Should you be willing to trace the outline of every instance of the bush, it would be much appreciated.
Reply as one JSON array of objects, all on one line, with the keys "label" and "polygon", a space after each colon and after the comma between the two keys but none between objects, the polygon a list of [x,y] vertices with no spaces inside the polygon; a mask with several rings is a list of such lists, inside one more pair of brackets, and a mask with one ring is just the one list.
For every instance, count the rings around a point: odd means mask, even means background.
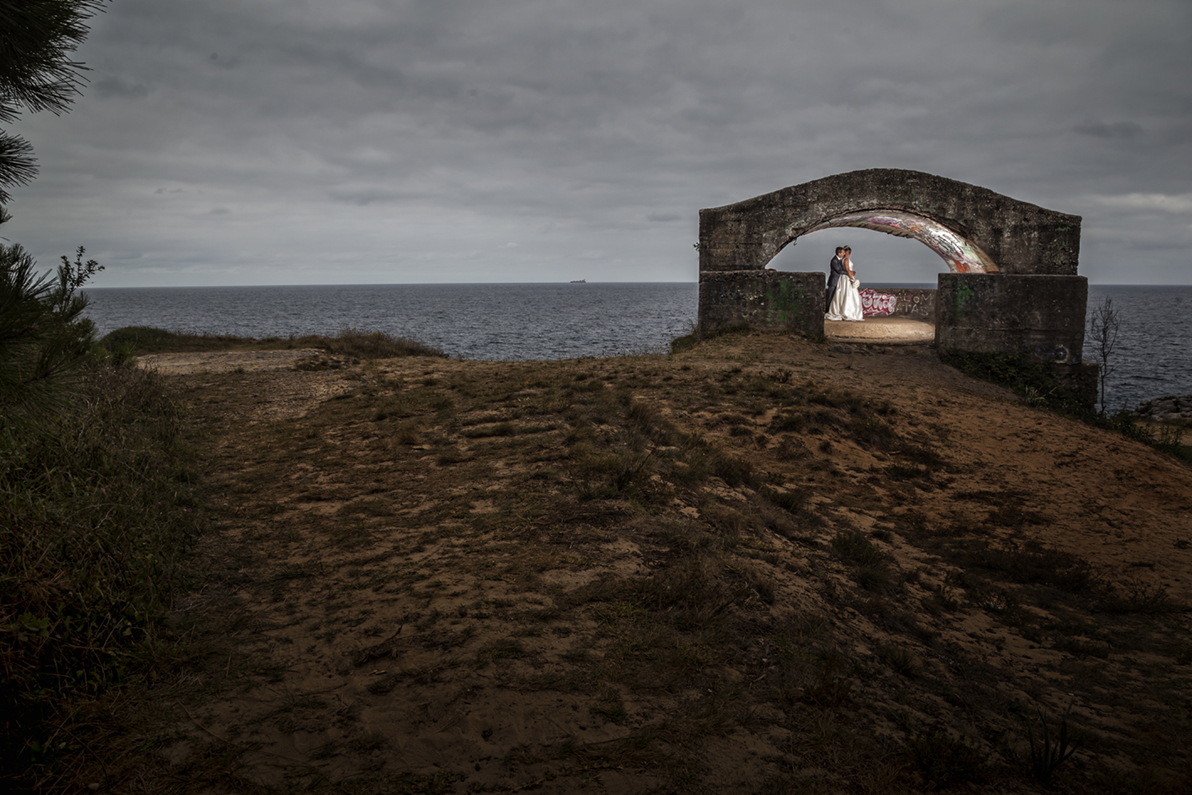
[{"label": "bush", "polygon": [[831,540],[832,546],[838,553],[860,565],[864,565],[885,562],[887,555],[880,550],[865,534],[856,530],[838,532]]},{"label": "bush", "polygon": [[394,358],[420,356],[445,358],[446,354],[440,350],[412,339],[393,336],[379,332],[366,332],[349,328],[341,330],[335,338],[318,335],[255,338],[226,335],[213,335],[175,332],[152,327],[134,326],[117,329],[105,335],[99,343],[107,352],[143,355],[162,353],[247,349],[276,349],[319,348],[333,354],[368,359]]},{"label": "bush", "polygon": [[196,531],[196,517],[188,486],[191,474],[181,465],[179,408],[158,378],[144,371],[98,366],[86,371],[67,411],[43,418],[20,435],[4,435],[0,473],[0,690],[0,709],[6,717],[2,738],[3,767],[39,761],[54,731],[51,722],[73,698],[97,693],[138,671],[178,588],[179,560]]},{"label": "bush", "polygon": [[62,405],[70,376],[89,355],[94,343],[94,326],[81,316],[88,302],[78,291],[87,279],[103,268],[93,260],[82,263],[83,247],[78,249],[76,263],[71,263],[64,256],[55,276],[36,274],[34,259],[18,245],[0,245],[0,430],[18,425]]},{"label": "bush", "polygon": [[690,332],[672,340],[669,347],[671,354],[677,354],[695,348],[705,340],[737,334],[748,334],[753,330],[751,326],[745,323],[728,325],[712,332],[705,332],[697,326],[693,326]]},{"label": "bush", "polygon": [[80,316],[87,303],[77,289],[100,268],[94,261],[64,261],[55,278],[35,275],[33,260],[18,246],[0,246],[0,715],[0,778],[27,778],[61,741],[58,735],[73,702],[125,680],[142,666],[178,586],[179,559],[196,529],[179,440],[181,424],[176,401],[151,373],[111,365],[111,357],[95,356],[93,325]]},{"label": "bush", "polygon": [[131,326],[114,330],[103,337],[98,343],[101,347],[112,354],[125,349],[133,354],[140,355],[228,349],[250,345],[255,340],[228,335],[201,335],[174,332],[154,327],[140,326]]},{"label": "bush", "polygon": [[968,375],[1008,388],[1024,399],[1028,404],[1082,417],[1090,413],[1081,396],[1070,391],[1055,377],[1047,365],[1032,360],[1025,355],[1002,352],[953,352],[941,353],[941,360]]},{"label": "bush", "polygon": [[349,328],[340,331],[337,337],[326,340],[333,353],[356,356],[363,359],[395,358],[417,356],[446,358],[446,354],[442,351],[414,340],[402,337],[395,337],[379,332],[366,332]]}]

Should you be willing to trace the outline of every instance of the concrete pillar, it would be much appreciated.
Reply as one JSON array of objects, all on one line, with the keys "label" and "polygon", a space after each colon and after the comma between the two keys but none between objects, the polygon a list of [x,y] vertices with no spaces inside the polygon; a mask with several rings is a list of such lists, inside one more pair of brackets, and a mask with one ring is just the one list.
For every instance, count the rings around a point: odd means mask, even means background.
[{"label": "concrete pillar", "polygon": [[762,328],[781,328],[811,337],[822,337],[824,333],[824,310],[826,291],[826,278],[823,272],[799,273],[768,270],[709,271],[700,274],[699,323],[701,333],[711,333],[729,326],[746,325]]},{"label": "concrete pillar", "polygon": [[1077,365],[1082,361],[1087,295],[1087,279],[1081,276],[1059,275],[947,274],[938,277],[936,343],[940,351],[999,352],[1022,354],[1035,361]]}]

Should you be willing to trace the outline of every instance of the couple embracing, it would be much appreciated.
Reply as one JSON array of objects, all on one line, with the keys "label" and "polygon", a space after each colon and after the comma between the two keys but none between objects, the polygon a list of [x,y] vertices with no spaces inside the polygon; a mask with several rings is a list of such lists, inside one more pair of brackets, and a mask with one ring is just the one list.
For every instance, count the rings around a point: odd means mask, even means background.
[{"label": "couple embracing", "polygon": [[851,261],[851,248],[846,246],[836,248],[835,256],[831,261],[827,289],[826,319],[833,320],[864,321],[859,291],[860,285]]}]

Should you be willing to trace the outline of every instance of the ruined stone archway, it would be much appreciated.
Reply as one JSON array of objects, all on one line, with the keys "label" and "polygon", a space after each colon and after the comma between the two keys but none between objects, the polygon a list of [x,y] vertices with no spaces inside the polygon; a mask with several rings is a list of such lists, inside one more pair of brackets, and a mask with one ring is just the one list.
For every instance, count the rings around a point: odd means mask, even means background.
[{"label": "ruined stone archway", "polygon": [[1006,197],[984,188],[920,172],[876,168],[828,177],[729,205],[700,211],[700,331],[711,332],[731,325],[778,326],[822,339],[824,333],[825,277],[832,251],[824,250],[823,272],[795,273],[767,270],[766,265],[786,246],[803,235],[830,228],[859,227],[919,240],[942,257],[950,273],[940,273],[934,304],[936,308],[935,345],[942,351],[1009,352],[1071,368],[1087,393],[1088,368],[1080,368],[1088,281],[1077,275],[1081,218]]},{"label": "ruined stone archway", "polygon": [[[1010,198],[980,187],[920,172],[892,169],[873,169],[836,175],[720,207],[700,210],[700,273],[761,270],[789,243],[814,231],[843,226],[860,227],[920,240],[943,259],[952,273],[978,273],[1075,275],[1079,253],[1080,218]],[[825,265],[832,255],[825,252]]]}]

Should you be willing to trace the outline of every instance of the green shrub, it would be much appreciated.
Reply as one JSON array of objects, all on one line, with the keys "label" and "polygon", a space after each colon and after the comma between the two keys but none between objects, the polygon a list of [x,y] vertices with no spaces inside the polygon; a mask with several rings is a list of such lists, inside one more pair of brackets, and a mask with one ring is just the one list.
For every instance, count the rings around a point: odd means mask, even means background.
[{"label": "green shrub", "polygon": [[966,352],[952,351],[940,354],[943,361],[968,375],[1009,388],[1031,405],[1048,408],[1079,416],[1092,413],[1081,396],[1068,390],[1055,377],[1047,365],[1032,360],[1027,355],[1002,352]]},{"label": "green shrub", "polygon": [[110,353],[127,350],[137,355],[184,352],[202,350],[219,350],[243,346],[254,342],[248,338],[225,335],[202,335],[174,332],[154,327],[140,326],[121,327],[109,333],[99,341],[99,345]]},{"label": "green shrub", "polygon": [[440,350],[411,339],[393,336],[379,332],[367,332],[350,328],[343,329],[334,337],[315,335],[255,338],[226,335],[212,335],[170,331],[154,327],[132,326],[114,330],[103,337],[99,343],[102,348],[113,354],[124,351],[140,355],[183,352],[244,349],[248,348],[267,349],[319,348],[334,354],[365,359],[395,358],[417,356],[446,358],[446,354]]},{"label": "green shrub", "polygon": [[141,669],[146,653],[162,632],[161,622],[179,588],[179,561],[197,530],[195,505],[189,491],[190,472],[182,465],[179,407],[158,378],[145,371],[96,366],[84,372],[67,409],[0,434],[0,640],[0,709],[6,717],[0,745],[3,772],[41,760],[55,731],[53,721],[67,710],[71,701],[121,683]]},{"label": "green shrub", "polygon": [[21,424],[62,406],[68,392],[70,378],[88,357],[94,343],[94,326],[82,314],[88,303],[78,291],[87,279],[103,268],[93,260],[82,263],[83,248],[79,247],[75,264],[63,257],[55,275],[36,275],[34,259],[18,245],[0,245],[0,430]]},{"label": "green shrub", "polygon": [[887,557],[865,534],[856,530],[838,532],[831,540],[832,547],[844,557],[862,565],[884,562]]},{"label": "green shrub", "polygon": [[78,288],[100,268],[93,260],[83,264],[81,247],[73,264],[64,257],[55,277],[35,275],[33,260],[18,246],[0,246],[0,715],[0,778],[25,778],[61,743],[62,723],[76,701],[118,684],[140,669],[178,589],[178,561],[195,532],[196,520],[179,438],[181,423],[176,401],[153,374],[110,364],[125,357],[96,356],[93,325],[80,315],[87,305]]},{"label": "green shrub", "polygon": [[725,453],[717,453],[709,460],[709,467],[712,474],[720,478],[729,486],[734,488],[745,486],[756,488],[761,484],[761,478],[750,462]]},{"label": "green shrub", "polygon": [[670,354],[677,354],[695,348],[704,340],[738,334],[746,334],[752,332],[752,327],[747,324],[732,324],[711,332],[705,332],[694,326],[690,332],[674,339],[670,344]]},{"label": "green shrub", "polygon": [[350,328],[341,330],[335,338],[298,338],[317,340],[316,348],[325,344],[335,353],[354,356],[364,359],[398,358],[416,356],[446,358],[446,354],[442,351],[414,340],[402,337],[394,337],[381,332],[367,332]]}]

